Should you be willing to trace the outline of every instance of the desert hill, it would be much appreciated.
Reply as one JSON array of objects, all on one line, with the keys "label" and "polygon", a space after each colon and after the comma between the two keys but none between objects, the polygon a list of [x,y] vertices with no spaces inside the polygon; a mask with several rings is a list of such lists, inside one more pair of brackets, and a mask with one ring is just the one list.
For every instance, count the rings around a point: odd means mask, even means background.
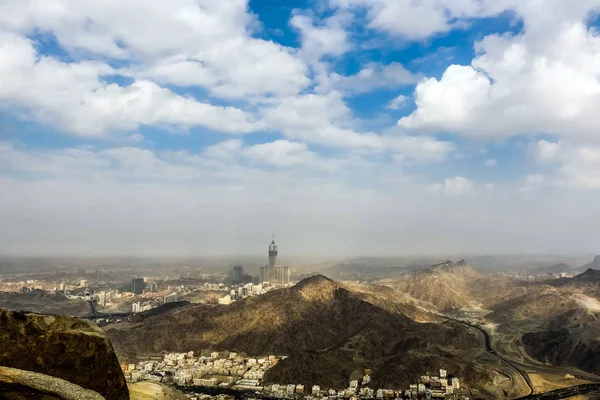
[{"label": "desert hill", "polygon": [[374,381],[391,386],[405,385],[413,381],[420,373],[437,368],[441,365],[454,366],[464,374],[463,378],[472,383],[488,383],[492,376],[487,370],[474,366],[448,354],[451,349],[469,349],[478,343],[473,333],[460,324],[448,322],[442,324],[418,323],[403,315],[380,308],[322,275],[318,275],[306,279],[291,288],[277,290],[225,306],[194,305],[162,315],[152,317],[133,327],[107,330],[118,354],[127,359],[144,354],[155,354],[164,351],[199,351],[203,349],[230,350],[257,356],[273,354],[290,356],[269,371],[265,380],[273,382],[295,381],[311,385],[316,384],[326,387],[344,387],[351,377],[361,373],[364,368],[372,368]]},{"label": "desert hill", "polygon": [[10,310],[63,315],[82,317],[89,313],[90,309],[85,300],[71,300],[60,294],[56,294],[40,291],[42,290],[36,290],[26,293],[0,292],[0,308],[5,308]]},{"label": "desert hill", "polygon": [[586,371],[598,374],[600,370],[600,310],[594,310],[579,308],[570,311],[549,320],[540,330],[523,335],[523,343],[528,353],[538,360],[560,366],[574,366]]},{"label": "desert hill", "polygon": [[600,270],[600,255],[596,255],[591,261],[583,265],[577,269],[581,272],[584,272],[591,269],[594,270]]},{"label": "desert hill", "polygon": [[572,272],[571,268],[566,264],[562,263],[559,263],[548,266],[537,267],[530,270],[531,273],[536,274],[557,274],[565,272],[566,273]]},{"label": "desert hill", "polygon": [[447,261],[424,269],[405,278],[396,280],[391,285],[400,292],[404,293],[415,299],[431,304],[440,311],[477,305],[477,301],[470,294],[470,287],[473,282],[481,278],[481,274],[462,260],[457,263]]}]

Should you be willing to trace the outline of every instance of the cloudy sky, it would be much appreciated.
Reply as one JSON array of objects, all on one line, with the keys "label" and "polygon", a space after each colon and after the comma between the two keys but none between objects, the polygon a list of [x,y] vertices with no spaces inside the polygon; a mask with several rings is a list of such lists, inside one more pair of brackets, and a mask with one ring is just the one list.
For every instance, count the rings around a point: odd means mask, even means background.
[{"label": "cloudy sky", "polygon": [[0,252],[13,254],[170,255],[264,254],[272,232],[276,232],[282,255],[381,255],[507,252],[563,252],[600,251],[600,67],[599,0],[0,0]]}]

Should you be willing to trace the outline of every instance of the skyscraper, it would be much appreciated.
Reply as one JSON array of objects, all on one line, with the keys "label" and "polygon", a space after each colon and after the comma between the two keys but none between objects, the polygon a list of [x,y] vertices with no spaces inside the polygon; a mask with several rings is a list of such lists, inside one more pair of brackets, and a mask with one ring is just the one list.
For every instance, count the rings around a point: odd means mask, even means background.
[{"label": "skyscraper", "polygon": [[142,294],[145,288],[145,283],[143,278],[133,278],[132,281],[131,286],[131,290],[134,294],[139,295],[137,294]]},{"label": "skyscraper", "polygon": [[290,282],[290,271],[289,267],[280,265],[277,265],[275,269],[275,282],[280,285],[284,286],[289,284]]},{"label": "skyscraper", "polygon": [[244,277],[243,266],[234,266],[232,271],[231,278],[232,283],[237,284],[243,283],[245,279]]},{"label": "skyscraper", "polygon": [[268,253],[268,263],[265,267],[261,267],[260,272],[260,282],[275,282],[276,278],[276,272],[275,272],[278,250],[277,246],[274,241],[274,234],[272,240],[269,246]]},{"label": "skyscraper", "polygon": [[277,258],[278,252],[278,248],[274,241],[274,234],[272,240],[272,241],[270,245],[269,244],[268,257],[268,266],[271,274],[271,278],[269,279],[273,279],[275,274],[275,269]]}]

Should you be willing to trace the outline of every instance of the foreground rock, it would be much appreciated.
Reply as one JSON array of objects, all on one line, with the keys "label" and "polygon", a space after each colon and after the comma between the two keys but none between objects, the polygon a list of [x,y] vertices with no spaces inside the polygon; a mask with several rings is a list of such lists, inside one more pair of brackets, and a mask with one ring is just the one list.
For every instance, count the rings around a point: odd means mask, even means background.
[{"label": "foreground rock", "polygon": [[[90,322],[70,317],[17,312],[0,309],[0,366],[38,373],[61,379],[98,393],[107,400],[128,400],[129,396],[125,379],[111,344],[104,332]],[[37,390],[41,388],[31,388]]]},{"label": "foreground rock", "polygon": [[102,396],[96,392],[91,390],[85,389],[62,379],[38,373],[11,368],[4,367],[0,367],[0,388],[1,398],[6,398],[14,400],[33,400],[37,399],[44,400],[105,400]]}]

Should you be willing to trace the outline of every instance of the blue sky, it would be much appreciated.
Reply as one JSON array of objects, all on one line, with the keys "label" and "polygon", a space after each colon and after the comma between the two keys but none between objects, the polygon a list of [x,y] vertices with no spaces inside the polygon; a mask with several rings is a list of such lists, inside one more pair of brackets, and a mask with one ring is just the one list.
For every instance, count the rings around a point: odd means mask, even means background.
[{"label": "blue sky", "polygon": [[600,213],[596,194],[600,186],[600,145],[598,141],[600,94],[600,39],[597,33],[599,0],[521,2],[514,0],[324,0],[318,1],[236,0],[217,2],[210,0],[148,0],[143,7],[133,0],[103,2],[55,0],[0,0],[0,191],[0,252],[15,254],[102,254],[157,255],[246,254],[258,252],[274,230],[289,254],[325,256],[558,251],[594,251],[597,235],[588,222]]}]

